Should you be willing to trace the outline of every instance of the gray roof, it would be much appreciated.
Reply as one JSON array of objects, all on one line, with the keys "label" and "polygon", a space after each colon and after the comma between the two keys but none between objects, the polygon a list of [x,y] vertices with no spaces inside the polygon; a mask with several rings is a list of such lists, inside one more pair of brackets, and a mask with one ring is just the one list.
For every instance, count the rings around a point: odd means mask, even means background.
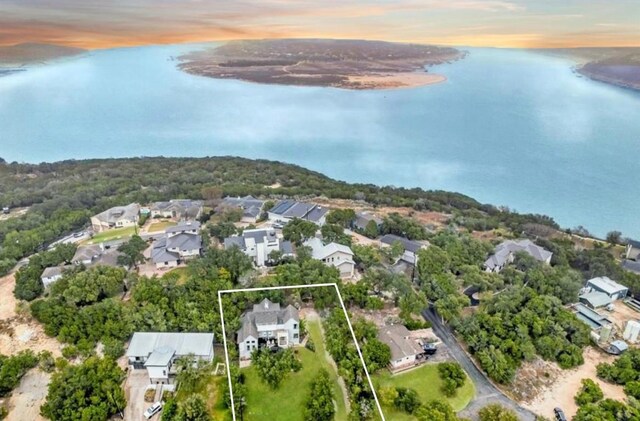
[{"label": "gray roof", "polygon": [[172,199],[174,200],[167,201],[155,202],[150,209],[151,211],[166,212],[170,211],[175,213],[177,217],[188,219],[189,218],[197,218],[200,213],[203,206],[203,202],[199,200],[181,199]]},{"label": "gray roof", "polygon": [[150,366],[155,367],[160,367],[167,366],[175,354],[175,349],[169,346],[164,346],[157,349],[154,349],[144,364],[146,368]]},{"label": "gray roof", "polygon": [[593,329],[601,328],[602,326],[612,324],[606,317],[586,306],[584,304],[578,303],[573,306],[577,318],[582,321],[588,325]]},{"label": "gray roof", "polygon": [[600,292],[591,292],[582,295],[579,297],[580,301],[584,301],[588,303],[595,308],[603,307],[608,305],[612,302],[611,298],[607,294]]},{"label": "gray roof", "polygon": [[628,348],[628,344],[625,342],[621,340],[616,340],[611,343],[611,346],[616,348],[620,351],[622,352],[627,350]]},{"label": "gray roof", "polygon": [[62,275],[63,271],[68,268],[70,267],[68,266],[55,266],[53,267],[49,267],[45,268],[41,276],[41,278],[49,278]]},{"label": "gray roof", "polygon": [[173,236],[166,239],[166,248],[170,249],[173,248],[177,248],[181,250],[194,250],[202,248],[202,240],[201,236],[197,234],[182,233]]},{"label": "gray roof", "polygon": [[94,216],[94,217],[103,222],[111,223],[115,223],[120,220],[125,219],[132,220],[136,218],[139,212],[140,207],[137,203],[132,203],[125,206],[119,206],[113,207]]},{"label": "gray roof", "polygon": [[200,222],[196,221],[183,221],[174,226],[169,227],[164,231],[167,233],[178,233],[184,231],[199,230],[201,225]]},{"label": "gray roof", "polygon": [[286,255],[292,255],[294,254],[294,250],[293,245],[290,241],[281,241],[279,247],[281,252]]},{"label": "gray roof", "polygon": [[227,249],[231,247],[236,246],[244,250],[246,247],[246,242],[245,240],[250,238],[253,239],[256,244],[264,243],[266,239],[266,241],[273,241],[277,240],[277,236],[275,230],[271,229],[256,229],[252,230],[245,230],[241,236],[235,236],[229,237],[224,239],[224,248]]},{"label": "gray roof", "polygon": [[214,333],[182,333],[160,332],[136,332],[133,335],[126,353],[126,357],[147,357],[153,352],[162,348],[168,347],[174,350],[176,356],[182,356],[192,354],[198,356],[202,356],[211,355],[213,346],[214,337]]},{"label": "gray roof", "polygon": [[539,261],[545,261],[551,257],[552,253],[542,247],[537,245],[527,238],[522,240],[507,240],[496,246],[494,254],[485,261],[485,267],[489,268],[502,267],[509,260],[509,256],[520,251],[527,253],[535,259]]},{"label": "gray roof", "polygon": [[283,324],[292,319],[299,322],[299,317],[298,310],[290,304],[285,309],[281,309],[280,304],[271,302],[269,299],[265,298],[258,304],[254,304],[253,309],[242,315],[242,327],[237,331],[238,338],[238,342],[243,342],[247,337],[252,336],[257,338],[257,325]]},{"label": "gray roof", "polygon": [[408,357],[420,354],[424,352],[422,348],[415,339],[411,339],[409,330],[403,325],[383,326],[378,333],[378,339],[390,347],[392,360],[399,360]]},{"label": "gray roof", "polygon": [[168,251],[166,247],[167,241],[168,240],[164,237],[154,241],[151,252],[151,258],[154,263],[168,262],[180,260],[178,253]]},{"label": "gray roof", "polygon": [[243,211],[243,216],[258,217],[264,204],[264,202],[251,196],[246,196],[244,197],[226,197],[222,202],[216,209],[218,212],[230,207],[241,208]]},{"label": "gray roof", "polygon": [[78,247],[72,259],[73,262],[77,262],[91,260],[99,255],[103,252],[103,248],[99,245],[84,245]]},{"label": "gray roof", "polygon": [[382,224],[383,220],[373,214],[366,212],[359,212],[356,214],[356,218],[354,222],[354,226],[360,229],[364,230],[369,222],[373,220],[378,226]]},{"label": "gray roof", "polygon": [[328,209],[316,204],[293,201],[294,200],[285,200],[277,203],[269,212],[275,214],[288,218],[298,218],[307,220],[317,222],[328,212]]},{"label": "gray roof", "polygon": [[640,249],[640,241],[629,239],[627,240],[627,244],[634,248],[639,249]]},{"label": "gray roof", "polygon": [[640,262],[638,262],[630,260],[623,260],[621,266],[625,269],[632,272],[640,274]]},{"label": "gray roof", "polygon": [[590,286],[610,295],[620,292],[624,291],[628,291],[628,288],[616,282],[605,276],[593,278],[587,281],[587,286]]},{"label": "gray roof", "polygon": [[380,240],[382,243],[390,245],[394,244],[396,242],[400,242],[402,245],[405,251],[409,251],[416,254],[419,250],[425,246],[421,243],[416,241],[409,240],[409,239],[392,234],[385,234]]},{"label": "gray roof", "polygon": [[312,251],[312,257],[317,260],[322,260],[335,253],[340,252],[353,256],[352,250],[347,246],[333,242],[326,245],[325,246],[319,238],[314,237],[306,241],[303,245],[310,247]]}]

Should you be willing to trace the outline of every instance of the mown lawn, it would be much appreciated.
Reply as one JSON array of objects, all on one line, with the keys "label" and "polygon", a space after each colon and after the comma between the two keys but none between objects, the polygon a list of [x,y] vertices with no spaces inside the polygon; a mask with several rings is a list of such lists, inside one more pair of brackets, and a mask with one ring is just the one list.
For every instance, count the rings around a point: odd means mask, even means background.
[{"label": "mown lawn", "polygon": [[108,241],[124,238],[130,237],[135,234],[136,227],[126,227],[124,228],[114,229],[99,233],[94,235],[91,239],[87,240],[85,244],[96,244]]},{"label": "mown lawn", "polygon": [[297,356],[302,361],[302,369],[298,372],[289,374],[277,390],[273,390],[259,378],[252,366],[243,370],[246,376],[247,393],[246,398],[246,409],[244,415],[245,421],[262,421],[267,420],[290,421],[303,421],[303,410],[309,391],[310,383],[321,368],[325,368],[329,372],[334,388],[334,393],[337,406],[336,421],[345,421],[347,417],[342,391],[337,381],[337,375],[324,356],[325,350],[319,321],[307,321],[307,328],[316,347],[315,353],[305,348],[296,348],[298,352]]},{"label": "mown lawn", "polygon": [[[389,372],[385,370],[373,376],[373,381],[377,391],[385,387],[404,387],[414,389],[418,394],[422,402],[432,401],[430,400],[447,401],[456,412],[464,409],[475,395],[475,387],[469,377],[461,389],[460,388],[455,396],[451,398],[445,397],[441,390],[442,383],[438,371],[437,364],[427,364],[416,369],[393,376]],[[385,418],[391,420],[406,421],[415,420],[412,416],[403,412],[397,411],[393,408],[383,407]]]},{"label": "mown lawn", "polygon": [[175,222],[171,221],[160,221],[156,222],[152,222],[149,227],[148,226],[147,232],[163,232],[168,228],[177,225]]}]

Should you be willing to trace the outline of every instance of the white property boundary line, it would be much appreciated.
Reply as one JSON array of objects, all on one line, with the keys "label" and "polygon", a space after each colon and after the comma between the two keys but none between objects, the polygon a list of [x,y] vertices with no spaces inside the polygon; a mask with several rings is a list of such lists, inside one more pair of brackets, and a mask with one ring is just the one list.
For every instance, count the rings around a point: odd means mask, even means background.
[{"label": "white property boundary line", "polygon": [[283,286],[239,289],[223,290],[218,291],[218,296],[223,336],[223,340],[225,351],[225,356],[230,395],[232,414],[233,421],[236,421],[235,407],[234,402],[228,351],[222,301],[222,294],[240,292],[251,292],[275,290],[288,289],[297,289],[321,287],[334,287],[336,291],[348,325],[364,370],[379,413],[381,417],[382,421],[386,421],[369,373],[356,337],[340,292],[336,283],[318,283],[320,284],[301,285]]}]

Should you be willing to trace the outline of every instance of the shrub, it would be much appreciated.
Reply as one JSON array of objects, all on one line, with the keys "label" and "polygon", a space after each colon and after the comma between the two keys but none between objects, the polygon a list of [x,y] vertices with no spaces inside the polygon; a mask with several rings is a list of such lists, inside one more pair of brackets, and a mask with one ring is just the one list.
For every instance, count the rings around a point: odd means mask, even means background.
[{"label": "shrub", "polygon": [[411,414],[419,408],[421,404],[419,397],[416,391],[412,389],[408,388],[401,387],[397,387],[396,390],[398,394],[394,401],[394,406],[398,409]]},{"label": "shrub", "polygon": [[312,339],[310,338],[306,341],[305,348],[309,349],[310,351],[315,352],[315,345]]},{"label": "shrub", "polygon": [[457,389],[463,386],[466,380],[466,374],[458,362],[446,362],[439,364],[438,369],[440,377],[443,381],[442,392],[449,397],[455,396]]}]

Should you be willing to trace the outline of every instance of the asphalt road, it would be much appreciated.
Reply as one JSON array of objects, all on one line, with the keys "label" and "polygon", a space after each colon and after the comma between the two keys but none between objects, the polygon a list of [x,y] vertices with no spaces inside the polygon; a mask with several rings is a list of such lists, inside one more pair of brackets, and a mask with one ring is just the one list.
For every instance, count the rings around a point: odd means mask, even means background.
[{"label": "asphalt road", "polygon": [[528,410],[524,409],[494,386],[482,371],[474,364],[469,356],[458,343],[450,329],[442,323],[438,315],[431,308],[423,311],[423,317],[431,323],[433,328],[434,333],[438,336],[447,347],[450,353],[464,369],[475,384],[476,392],[476,396],[467,407],[458,414],[476,421],[478,418],[478,411],[483,407],[491,403],[498,403],[516,412],[521,420],[526,421],[535,421],[535,414]]}]

